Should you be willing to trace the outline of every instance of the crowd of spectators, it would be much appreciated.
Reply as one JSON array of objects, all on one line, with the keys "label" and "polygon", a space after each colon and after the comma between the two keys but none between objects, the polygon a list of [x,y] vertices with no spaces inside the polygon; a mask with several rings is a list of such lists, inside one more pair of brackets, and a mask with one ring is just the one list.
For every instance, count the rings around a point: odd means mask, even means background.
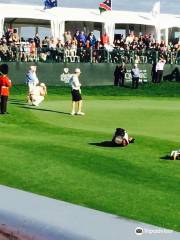
[{"label": "crowd of spectators", "polygon": [[109,37],[105,32],[98,40],[92,31],[87,35],[82,31],[77,30],[73,35],[70,31],[64,32],[64,40],[50,38],[46,36],[42,41],[39,37],[37,32],[34,37],[25,40],[19,37],[17,30],[10,28],[0,40],[0,61],[22,61],[27,62],[31,61],[52,62],[88,62],[99,63],[103,62],[122,63],[152,63],[162,56],[166,59],[167,63],[176,64],[180,64],[180,42],[169,42],[167,46],[163,40],[159,44],[151,34],[145,35],[135,36],[132,31],[128,36],[124,37],[120,35],[115,39],[113,44],[110,44]]}]

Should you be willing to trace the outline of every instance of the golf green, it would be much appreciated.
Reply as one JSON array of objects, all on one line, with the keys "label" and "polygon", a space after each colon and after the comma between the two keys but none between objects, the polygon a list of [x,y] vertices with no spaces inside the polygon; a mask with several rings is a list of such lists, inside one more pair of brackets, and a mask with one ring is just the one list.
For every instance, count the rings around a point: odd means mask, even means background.
[{"label": "golf green", "polygon": [[[0,128],[1,138],[0,151],[1,155],[0,162],[0,184],[2,184],[59,199],[137,220],[163,227],[180,231],[180,161],[172,161],[165,158],[172,150],[180,148],[180,126],[179,122],[180,116],[180,98],[124,96],[115,98],[92,96],[85,96],[84,107],[85,116],[70,116],[71,103],[67,96],[59,97],[50,93],[47,98],[39,107],[28,106],[21,96],[16,95],[11,97],[9,104],[9,115],[0,116]],[[125,128],[131,136],[135,137],[135,143],[123,148],[114,148],[101,145],[105,141],[110,141],[114,132],[117,127]]]}]

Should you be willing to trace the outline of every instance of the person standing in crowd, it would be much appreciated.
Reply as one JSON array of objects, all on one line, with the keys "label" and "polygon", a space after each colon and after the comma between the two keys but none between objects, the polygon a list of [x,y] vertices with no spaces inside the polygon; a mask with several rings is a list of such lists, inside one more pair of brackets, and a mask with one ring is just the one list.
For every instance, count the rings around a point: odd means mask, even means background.
[{"label": "person standing in crowd", "polygon": [[106,32],[101,36],[101,44],[105,47],[107,45],[109,45],[110,41],[109,42],[109,37]]},{"label": "person standing in crowd", "polygon": [[132,88],[138,88],[139,84],[140,75],[140,71],[137,65],[138,64],[134,64],[134,66],[131,71],[132,81]]},{"label": "person standing in crowd", "polygon": [[26,75],[26,83],[28,86],[28,102],[30,98],[30,93],[33,89],[33,88],[39,84],[39,81],[36,74],[37,67],[35,66],[30,66],[28,73]]},{"label": "person standing in crowd", "polygon": [[[81,89],[81,85],[79,81],[79,77],[81,73],[80,69],[78,68],[76,68],[73,75],[72,74],[72,79],[71,77],[70,82],[72,89],[71,94],[72,92],[72,110],[71,115],[84,115],[86,114],[82,112],[82,104]],[[77,113],[76,110],[76,104],[77,106]]]},{"label": "person standing in crowd", "polygon": [[155,83],[156,83],[156,79],[157,77],[156,74],[157,76],[156,69],[156,61],[153,61],[152,66],[151,72],[152,82]]},{"label": "person standing in crowd", "polygon": [[9,89],[11,86],[11,81],[7,75],[8,73],[8,66],[7,64],[3,64],[1,65],[0,66],[0,93],[1,97],[0,110],[1,111],[0,114],[5,114],[9,113],[7,111],[7,104],[9,93]]},{"label": "person standing in crowd", "polygon": [[163,72],[166,61],[162,56],[158,62],[157,61],[156,68],[156,83],[160,83],[162,79],[163,75]]},{"label": "person standing in crowd", "polygon": [[120,86],[124,86],[125,75],[126,71],[125,63],[122,63],[119,68],[119,84]]},{"label": "person standing in crowd", "polygon": [[40,53],[41,43],[39,36],[38,32],[37,34],[36,32],[34,39],[36,50],[36,54],[39,54]]},{"label": "person standing in crowd", "polygon": [[120,76],[120,66],[117,65],[114,72],[114,86],[119,86]]}]

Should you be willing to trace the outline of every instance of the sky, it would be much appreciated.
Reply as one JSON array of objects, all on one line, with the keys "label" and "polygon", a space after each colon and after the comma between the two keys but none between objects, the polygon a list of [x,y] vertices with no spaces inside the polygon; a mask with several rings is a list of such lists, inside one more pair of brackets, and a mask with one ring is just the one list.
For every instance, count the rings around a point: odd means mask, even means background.
[{"label": "sky", "polygon": [[[158,0],[112,0],[112,6],[114,10],[122,10],[137,11],[141,11],[150,12],[152,8],[153,4]],[[105,1],[103,0],[58,0],[58,6],[67,7],[88,8],[96,8],[98,7],[98,3]],[[161,0],[161,12],[164,13],[180,14],[180,0]],[[43,5],[43,0],[0,0],[0,3],[13,3],[20,4],[39,5]]]}]

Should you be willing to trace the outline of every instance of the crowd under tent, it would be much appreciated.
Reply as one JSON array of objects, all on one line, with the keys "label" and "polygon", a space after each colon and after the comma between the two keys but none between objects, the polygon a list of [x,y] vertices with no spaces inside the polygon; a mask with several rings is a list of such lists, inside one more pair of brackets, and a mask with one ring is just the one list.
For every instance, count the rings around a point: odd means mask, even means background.
[{"label": "crowd under tent", "polygon": [[164,14],[160,14],[158,22],[154,18],[150,12],[113,11],[108,11],[101,14],[98,9],[65,8],[59,7],[44,10],[41,6],[6,4],[0,4],[0,36],[2,36],[6,29],[10,26],[17,28],[20,36],[21,36],[21,27],[34,27],[37,33],[41,27],[49,28],[51,30],[51,34],[54,38],[63,39],[64,32],[68,30],[74,33],[77,29],[82,30],[88,33],[95,30],[101,34],[105,32],[109,35],[111,44],[113,42],[115,33],[123,33],[126,35],[133,31],[136,35],[143,34],[147,34],[151,33],[158,40],[163,39],[167,42],[175,38],[180,38],[180,15]]}]

